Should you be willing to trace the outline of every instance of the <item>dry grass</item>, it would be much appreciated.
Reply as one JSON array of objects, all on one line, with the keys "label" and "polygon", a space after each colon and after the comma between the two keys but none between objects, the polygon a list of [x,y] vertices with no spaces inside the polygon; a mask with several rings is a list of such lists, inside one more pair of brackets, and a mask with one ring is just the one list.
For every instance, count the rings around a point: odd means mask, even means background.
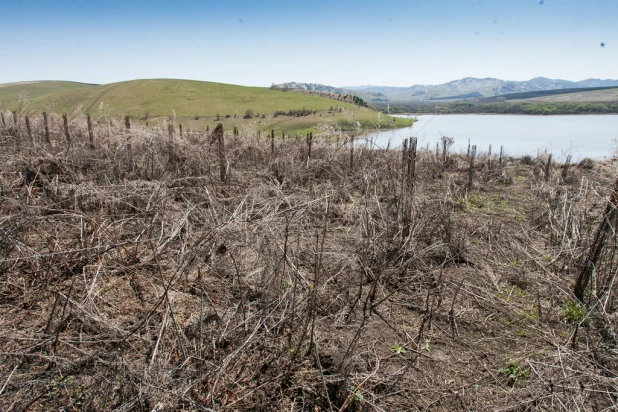
[{"label": "dry grass", "polygon": [[71,146],[65,142],[59,115],[52,120],[52,146],[44,145],[41,119],[31,119],[34,142],[1,125],[0,184],[0,405],[3,410],[225,411],[240,410],[610,410],[618,397],[615,287],[602,276],[616,276],[614,263],[595,275],[584,306],[575,303],[572,287],[617,174],[615,164],[595,164],[591,170],[573,166],[564,182],[556,169],[546,183],[543,159],[506,159],[502,165],[477,157],[473,189],[467,190],[469,161],[461,155],[438,156],[422,150],[417,156],[415,184],[408,184],[401,151],[371,150],[361,144],[351,150],[346,134],[330,129],[314,135],[309,158],[306,139],[276,140],[272,154],[270,139],[225,133],[225,162],[220,162],[218,143],[207,132],[168,136],[168,127],[123,129],[118,119],[94,119],[95,149],[89,148],[85,118],[70,122]]}]

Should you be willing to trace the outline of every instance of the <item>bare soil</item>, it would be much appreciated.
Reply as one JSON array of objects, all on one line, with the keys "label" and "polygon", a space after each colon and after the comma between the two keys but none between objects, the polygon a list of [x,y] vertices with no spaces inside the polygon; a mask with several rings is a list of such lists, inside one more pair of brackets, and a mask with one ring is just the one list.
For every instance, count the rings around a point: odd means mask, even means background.
[{"label": "bare soil", "polygon": [[226,130],[223,143],[210,133],[168,134],[167,126],[125,129],[119,118],[94,119],[94,147],[90,146],[85,119],[73,119],[68,143],[57,116],[51,120],[51,145],[45,144],[41,119],[31,118],[31,139],[24,126],[0,128],[0,410],[205,411],[588,410],[614,410],[618,394],[615,232],[608,237],[583,303],[572,292],[618,174],[615,162],[572,164],[563,179],[563,165],[546,166],[547,158],[476,158],[469,187],[470,160],[465,154],[418,152],[413,178],[401,150],[372,150],[370,145],[350,146],[351,137],[336,129],[324,130],[309,139],[272,140]]}]

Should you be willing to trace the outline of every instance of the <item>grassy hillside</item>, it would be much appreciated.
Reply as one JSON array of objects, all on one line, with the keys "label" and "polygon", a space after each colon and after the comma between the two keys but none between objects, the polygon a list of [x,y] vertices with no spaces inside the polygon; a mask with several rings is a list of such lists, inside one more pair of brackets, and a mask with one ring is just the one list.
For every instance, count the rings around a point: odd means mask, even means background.
[{"label": "grassy hillside", "polygon": [[13,109],[17,109],[19,106],[20,96],[23,96],[29,100],[35,99],[48,98],[59,93],[84,90],[96,87],[94,85],[82,83],[65,81],[37,81],[35,82],[25,82],[0,84],[0,105],[6,105]]},{"label": "grassy hillside", "polygon": [[[310,129],[323,121],[322,117],[332,119],[344,128],[353,129],[355,122],[359,122],[363,128],[373,127],[378,120],[377,112],[347,103],[319,97],[260,88],[191,80],[155,79],[151,80],[136,80],[97,86],[62,92],[31,99],[29,107],[33,111],[46,110],[71,113],[79,109],[93,114],[102,113],[113,116],[128,115],[138,119],[146,120],[151,118],[174,116],[179,121],[191,128],[205,127],[208,122],[218,121],[222,118],[240,119],[249,114],[259,122],[258,128],[265,129],[274,125],[285,131],[289,130]],[[409,121],[405,119],[392,120],[382,115],[381,127],[407,126]],[[306,115],[274,116],[278,111],[287,113],[291,111],[303,111]],[[14,100],[11,109],[17,108],[18,102]]]}]

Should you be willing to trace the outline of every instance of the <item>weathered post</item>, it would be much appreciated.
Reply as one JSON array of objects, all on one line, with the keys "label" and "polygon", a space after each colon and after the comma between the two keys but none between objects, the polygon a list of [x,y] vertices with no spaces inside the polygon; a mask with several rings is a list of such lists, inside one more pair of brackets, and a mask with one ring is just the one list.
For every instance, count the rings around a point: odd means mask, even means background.
[{"label": "weathered post", "polygon": [[442,138],[443,142],[443,162],[446,162],[447,160],[447,138],[444,137]]},{"label": "weathered post", "polygon": [[130,133],[131,125],[130,120],[130,116],[126,115],[124,118],[124,123],[127,134],[127,140],[125,148],[126,152],[128,170],[131,171],[129,172],[133,171],[133,165],[132,146],[130,142],[131,135]]},{"label": "weathered post", "polygon": [[226,183],[227,163],[225,151],[224,136],[223,124],[219,123],[213,132],[213,139],[217,141],[218,147],[219,166],[220,172],[220,179],[222,183]]},{"label": "weathered post", "polygon": [[311,158],[312,144],[312,142],[313,138],[312,133],[308,133],[307,136],[307,142],[308,150],[307,159]]},{"label": "weathered post", "polygon": [[408,148],[407,161],[407,175],[408,175],[407,179],[408,187],[413,190],[415,183],[415,168],[417,152],[417,137],[410,138],[410,143]]},{"label": "weathered post", "polygon": [[34,143],[34,141],[31,129],[29,118],[30,117],[26,115],[25,118],[25,122],[28,135],[28,137],[30,140],[33,145]]},{"label": "weathered post", "polygon": [[168,136],[170,143],[173,139],[174,133],[174,128],[173,124],[168,124]]},{"label": "weathered post", "polygon": [[402,197],[401,201],[403,201],[404,186],[406,181],[407,175],[406,170],[408,149],[408,140],[410,139],[403,139],[402,150],[401,172],[401,189]]},{"label": "weathered post", "polygon": [[51,144],[50,137],[48,121],[47,114],[48,113],[44,112],[42,113],[43,117],[44,127],[44,132],[45,142],[49,145]]},{"label": "weathered post", "polygon": [[183,133],[182,124],[179,124],[179,136],[182,137]]},{"label": "weathered post", "polygon": [[550,154],[549,153],[548,159],[546,164],[545,173],[545,182],[549,182],[550,177],[551,173],[552,156],[554,155]]},{"label": "weathered post", "polygon": [[88,112],[87,117],[87,125],[88,129],[89,139],[90,148],[93,149],[95,148],[94,139],[94,135],[91,117],[91,116]]},{"label": "weathered post", "polygon": [[563,180],[566,179],[568,172],[569,167],[572,159],[572,155],[568,155],[562,172],[562,178]]},{"label": "weathered post", "polygon": [[501,168],[503,161],[503,146],[501,146],[500,151],[499,161],[499,165]]},{"label": "weathered post", "polygon": [[488,153],[488,169],[490,169],[491,171],[492,151],[492,146],[490,143]]},{"label": "weathered post", "polygon": [[16,149],[20,146],[20,137],[21,139],[18,121],[18,117],[16,111],[12,111],[13,120],[13,124],[14,132]]},{"label": "weathered post", "polygon": [[474,165],[477,148],[474,144],[471,149],[470,162],[469,176],[468,183],[468,189],[471,190],[473,186],[474,172]]},{"label": "weathered post", "polygon": [[471,148],[470,143],[470,139],[468,139],[467,155],[468,159],[470,156],[470,152]]},{"label": "weathered post", "polygon": [[69,128],[68,119],[66,113],[63,113],[63,118],[64,132],[67,143],[70,144],[71,142],[71,137],[69,132]]},{"label": "weathered post", "polygon": [[274,144],[275,134],[274,129],[271,129],[271,155],[275,156],[274,155],[275,149],[275,142]]},{"label": "weathered post", "polygon": [[7,128],[6,127],[6,123],[4,115],[4,112],[2,111],[0,111],[0,114],[3,127]]}]

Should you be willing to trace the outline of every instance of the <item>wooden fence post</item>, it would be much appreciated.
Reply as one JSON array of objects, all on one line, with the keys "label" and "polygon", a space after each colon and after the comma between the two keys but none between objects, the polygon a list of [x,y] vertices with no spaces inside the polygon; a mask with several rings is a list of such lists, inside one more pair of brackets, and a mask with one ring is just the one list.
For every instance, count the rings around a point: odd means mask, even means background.
[{"label": "wooden fence post", "polygon": [[470,152],[471,148],[470,143],[470,139],[468,139],[467,155],[467,158],[471,157],[470,156]]},{"label": "wooden fence post", "polygon": [[546,164],[545,173],[545,182],[549,182],[550,177],[551,173],[551,167],[553,154],[549,154],[548,159]]},{"label": "wooden fence post", "polygon": [[407,163],[408,147],[408,143],[409,139],[404,139],[402,145],[402,149],[401,172],[401,193],[402,197],[401,201],[403,202],[403,194],[407,176],[406,167]]},{"label": "wooden fence post", "polygon": [[443,162],[446,162],[447,160],[447,138],[443,137]]},{"label": "wooden fence post", "polygon": [[407,159],[407,163],[408,187],[413,190],[415,183],[415,170],[417,151],[417,137],[410,137],[410,143],[408,147]]},{"label": "wooden fence post", "polygon": [[500,151],[499,161],[499,165],[501,168],[503,161],[503,146],[501,146]]},{"label": "wooden fence post", "polygon": [[569,167],[572,159],[572,155],[568,155],[562,172],[562,178],[563,180],[566,179],[568,172]]},{"label": "wooden fence post", "polygon": [[0,111],[0,114],[3,127],[7,128],[6,127],[6,123],[4,115],[4,112],[2,111]]},{"label": "wooden fence post", "polygon": [[470,191],[473,187],[474,171],[475,156],[476,156],[477,149],[476,145],[473,145],[471,149],[470,164],[469,175],[468,184],[468,188]]},{"label": "wooden fence post", "polygon": [[307,159],[311,159],[312,143],[313,138],[312,133],[308,133],[307,136],[307,142],[308,150]]},{"label": "wooden fence post", "polygon": [[20,134],[18,121],[18,117],[16,111],[12,111],[14,130],[14,134],[16,138],[15,145],[16,143],[16,147],[19,147],[20,143]]},{"label": "wooden fence post", "polygon": [[213,139],[217,140],[218,148],[219,165],[220,173],[220,179],[222,183],[226,183],[227,167],[227,163],[225,149],[223,124],[219,123],[216,127],[213,132]]},{"label": "wooden fence post", "polygon": [[25,118],[25,122],[28,135],[28,137],[30,140],[33,145],[34,143],[34,141],[31,129],[29,118],[30,117],[26,115]]},{"label": "wooden fence post", "polygon": [[91,116],[88,112],[87,117],[87,123],[89,138],[90,148],[93,149],[95,148],[94,137],[93,127],[92,124]]},{"label": "wooden fence post", "polygon": [[47,114],[48,113],[44,112],[41,114],[43,115],[44,129],[44,134],[45,142],[49,145],[51,145],[49,129]]},{"label": "wooden fence post", "polygon": [[69,128],[68,121],[66,113],[63,113],[63,118],[64,132],[67,143],[71,144],[71,137],[69,132]]},{"label": "wooden fence post", "polygon": [[274,155],[275,148],[274,137],[275,139],[275,134],[274,129],[271,129],[271,155]]},{"label": "wooden fence post", "polygon": [[124,118],[125,128],[128,135],[127,138],[126,146],[125,147],[127,159],[128,168],[129,172],[133,172],[133,165],[132,146],[130,142],[129,141],[131,137],[130,133],[131,125],[130,120],[130,116],[126,115]]}]

